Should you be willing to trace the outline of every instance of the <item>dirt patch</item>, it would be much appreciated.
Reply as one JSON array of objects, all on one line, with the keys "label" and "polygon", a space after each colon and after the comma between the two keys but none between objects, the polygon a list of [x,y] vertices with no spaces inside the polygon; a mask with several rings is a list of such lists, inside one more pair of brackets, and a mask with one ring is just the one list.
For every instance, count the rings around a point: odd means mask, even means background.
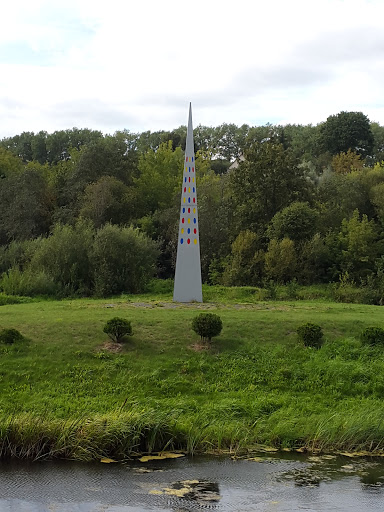
[{"label": "dirt patch", "polygon": [[189,345],[189,348],[194,351],[197,352],[207,351],[210,350],[211,346],[209,343],[202,343],[196,342],[195,344]]},{"label": "dirt patch", "polygon": [[101,349],[112,353],[118,353],[122,351],[122,344],[113,342],[111,341],[107,341],[102,345]]}]

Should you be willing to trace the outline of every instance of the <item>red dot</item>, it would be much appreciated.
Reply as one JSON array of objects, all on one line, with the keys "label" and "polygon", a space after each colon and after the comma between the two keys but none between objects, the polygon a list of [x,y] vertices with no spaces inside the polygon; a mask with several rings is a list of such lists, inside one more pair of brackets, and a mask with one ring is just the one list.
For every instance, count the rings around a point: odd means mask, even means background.
[{"label": "red dot", "polygon": [[186,186],[184,189],[184,194],[186,191]]},{"label": "red dot", "polygon": [[194,234],[198,233],[197,232],[196,228],[194,228]]},{"label": "red dot", "polygon": [[186,162],[188,162],[188,157],[186,157]]},{"label": "red dot", "polygon": [[193,198],[193,203],[195,203],[195,198]]},{"label": "red dot", "polygon": [[191,179],[189,176],[189,181],[190,183]]},{"label": "red dot", "polygon": [[188,208],[188,213],[190,213],[190,208]]},{"label": "red dot", "polygon": [[194,172],[194,167],[192,167],[192,172]]},{"label": "red dot", "polygon": [[182,218],[182,223],[184,223],[184,218]]},{"label": "red dot", "polygon": [[188,237],[187,242],[187,244],[190,244],[190,239]]}]

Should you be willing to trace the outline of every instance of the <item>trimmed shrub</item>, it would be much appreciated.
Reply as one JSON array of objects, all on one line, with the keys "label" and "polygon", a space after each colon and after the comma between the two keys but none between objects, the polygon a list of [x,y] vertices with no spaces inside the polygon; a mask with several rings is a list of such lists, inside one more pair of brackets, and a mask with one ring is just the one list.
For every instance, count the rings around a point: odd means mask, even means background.
[{"label": "trimmed shrub", "polygon": [[323,333],[321,328],[319,325],[311,323],[307,323],[298,327],[297,332],[299,341],[303,342],[305,346],[316,348],[320,348],[324,342],[323,337]]},{"label": "trimmed shrub", "polygon": [[103,331],[115,342],[120,343],[125,336],[134,334],[132,332],[131,322],[123,318],[115,317],[106,322]]},{"label": "trimmed shrub", "polygon": [[21,333],[17,330],[13,328],[8,328],[10,329],[3,329],[0,333],[0,343],[8,344],[12,344],[19,341],[23,340],[23,337]]},{"label": "trimmed shrub", "polygon": [[384,344],[384,329],[379,327],[368,327],[363,330],[360,337],[363,344],[369,345],[373,345]]},{"label": "trimmed shrub", "polygon": [[203,341],[211,341],[212,337],[218,336],[222,329],[222,323],[221,319],[218,315],[211,313],[201,313],[194,318],[192,322],[192,327],[193,331],[199,335]]}]

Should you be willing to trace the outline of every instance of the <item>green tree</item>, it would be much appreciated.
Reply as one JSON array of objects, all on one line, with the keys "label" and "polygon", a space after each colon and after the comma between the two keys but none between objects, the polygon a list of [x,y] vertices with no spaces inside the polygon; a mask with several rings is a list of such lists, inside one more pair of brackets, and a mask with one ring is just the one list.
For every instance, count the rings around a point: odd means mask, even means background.
[{"label": "green tree", "polygon": [[46,238],[41,239],[32,257],[28,268],[36,273],[42,271],[52,277],[59,286],[63,295],[70,295],[74,293],[85,295],[89,294],[93,286],[93,275],[90,263],[94,233],[93,227],[87,222],[78,222],[75,226],[63,225],[59,224],[55,225],[50,236]]},{"label": "green tree", "polygon": [[305,200],[308,196],[308,184],[304,178],[302,170],[298,167],[298,163],[289,150],[284,150],[283,145],[267,142],[253,144],[245,153],[245,160],[235,169],[231,171],[231,183],[233,191],[233,196],[236,206],[237,228],[241,227],[250,229],[256,232],[262,232],[276,213],[299,198]]},{"label": "green tree", "polygon": [[324,124],[321,125],[320,132],[321,143],[324,150],[329,152],[333,155],[343,152],[346,153],[350,150],[355,152],[364,158],[372,154],[373,149],[374,139],[369,119],[361,112],[349,112],[343,111],[338,114],[329,116]]},{"label": "green tree", "polygon": [[260,240],[257,234],[248,230],[241,231],[233,243],[231,249],[231,254],[223,276],[223,281],[225,285],[236,286],[252,285],[256,286],[261,284],[264,268],[264,260],[265,256],[261,246]]},{"label": "green tree", "polygon": [[272,239],[269,244],[267,251],[265,254],[265,271],[268,278],[281,283],[285,283],[292,280],[296,277],[297,259],[294,242],[288,238],[284,238],[283,240],[278,240]]},{"label": "green tree", "polygon": [[17,174],[13,174],[1,181],[0,194],[0,239],[3,243],[7,243],[12,240],[24,240],[32,237],[36,237],[47,233],[50,227],[53,208],[53,199],[49,189],[47,183],[38,171],[31,169],[27,169]]},{"label": "green tree", "polygon": [[341,268],[343,272],[348,272],[352,279],[359,281],[365,277],[375,269],[375,261],[382,252],[383,244],[379,239],[378,229],[373,220],[369,221],[367,216],[363,214],[360,219],[360,212],[356,209],[350,219],[343,219],[340,235],[340,239],[342,250]]},{"label": "green tree", "polygon": [[22,162],[20,158],[16,157],[11,151],[7,150],[0,146],[0,180],[5,178],[13,174],[19,174],[23,171],[24,167]]},{"label": "green tree", "polygon": [[90,259],[94,275],[95,294],[99,296],[107,296],[123,292],[132,293],[143,291],[145,285],[155,272],[158,253],[157,244],[138,230],[131,227],[120,227],[107,224],[96,232]]},{"label": "green tree", "polygon": [[132,207],[128,201],[128,196],[129,188],[125,184],[113,177],[109,176],[102,176],[97,182],[87,185],[81,202],[82,206],[80,212],[80,217],[86,218],[91,220],[97,229],[108,222],[115,224],[122,224],[128,222],[132,214]]},{"label": "green tree", "polygon": [[310,239],[316,233],[316,225],[318,217],[318,212],[309,206],[308,203],[298,202],[294,202],[277,213],[273,218],[269,227],[268,232],[269,239],[270,238],[282,239],[286,237],[296,242]]},{"label": "green tree", "polygon": [[150,150],[140,157],[138,166],[139,170],[139,176],[135,180],[135,185],[138,208],[137,217],[140,217],[164,208],[168,207],[169,203],[176,194],[180,194],[181,180],[184,157],[183,151],[179,148],[173,151],[171,142],[160,144],[158,151]]}]

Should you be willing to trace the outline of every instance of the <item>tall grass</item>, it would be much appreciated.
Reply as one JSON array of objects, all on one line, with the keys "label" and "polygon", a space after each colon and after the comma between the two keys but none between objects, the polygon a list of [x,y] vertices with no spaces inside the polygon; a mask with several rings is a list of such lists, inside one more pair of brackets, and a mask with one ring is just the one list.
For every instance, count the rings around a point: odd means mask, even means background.
[{"label": "tall grass", "polygon": [[[381,307],[373,306],[300,301],[230,304],[174,305],[152,298],[123,297],[118,299],[39,302],[1,306],[0,311],[0,328],[16,328],[27,338],[22,343],[0,347],[0,455],[32,458],[57,457],[91,460],[106,456],[122,458],[140,452],[181,449],[189,453],[229,449],[233,451],[248,449],[257,444],[267,444],[282,448],[306,448],[310,450],[384,450],[384,348],[362,346],[359,340],[360,331],[369,324],[384,327],[384,312]],[[223,320],[223,331],[205,351],[195,351],[198,338],[191,328],[192,318],[204,308],[215,310]],[[133,334],[119,353],[110,352],[104,344],[107,340],[103,330],[104,323],[116,315],[132,320]],[[304,347],[297,342],[296,327],[309,320],[322,326],[327,342],[318,350]]]}]

